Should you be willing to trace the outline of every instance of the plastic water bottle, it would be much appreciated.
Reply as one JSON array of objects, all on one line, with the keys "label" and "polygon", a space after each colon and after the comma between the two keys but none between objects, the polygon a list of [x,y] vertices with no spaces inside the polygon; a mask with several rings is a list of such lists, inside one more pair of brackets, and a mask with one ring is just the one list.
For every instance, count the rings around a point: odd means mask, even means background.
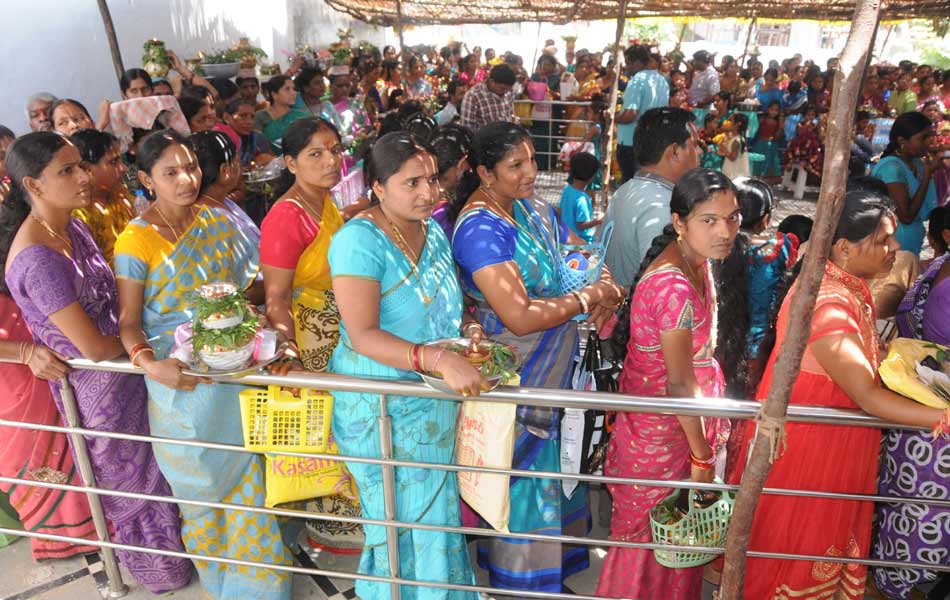
[{"label": "plastic water bottle", "polygon": [[134,202],[134,207],[138,216],[140,216],[150,207],[150,203],[145,194],[145,190],[141,189],[137,189],[134,193],[135,197]]}]

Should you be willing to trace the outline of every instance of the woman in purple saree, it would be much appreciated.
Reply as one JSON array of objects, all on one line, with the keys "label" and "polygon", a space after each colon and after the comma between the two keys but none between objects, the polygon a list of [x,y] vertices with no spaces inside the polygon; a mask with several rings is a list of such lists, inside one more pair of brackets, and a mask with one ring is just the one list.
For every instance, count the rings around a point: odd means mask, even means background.
[{"label": "woman in purple saree", "polygon": [[[906,430],[885,430],[884,459],[879,477],[879,491],[881,495],[943,499],[950,497],[950,442],[942,438],[932,439],[931,433]],[[916,504],[882,504],[878,508],[879,537],[874,550],[874,558],[932,564],[936,566],[950,566],[950,528],[946,525],[950,512],[946,508]],[[898,308],[896,319],[900,337],[924,340],[946,346],[950,343],[950,253],[945,251],[933,260],[907,293]],[[888,599],[908,599],[916,585],[935,581],[944,573],[934,570],[916,569],[877,568],[874,573],[877,587]],[[929,235],[932,248],[945,250],[950,233],[949,211],[940,207],[931,214]]]},{"label": "woman in purple saree", "polygon": [[[70,217],[71,210],[85,206],[91,197],[89,173],[81,167],[79,151],[65,137],[45,132],[25,135],[12,144],[6,161],[14,184],[4,204],[0,226],[3,231],[17,230],[4,269],[6,283],[37,343],[43,344],[66,358],[86,357],[99,362],[125,355],[118,337],[118,304],[115,278],[85,223]],[[76,369],[67,375],[79,409],[82,428],[142,435],[149,435],[146,388],[142,376]],[[98,488],[170,497],[171,492],[156,463],[149,443],[96,437],[86,439]],[[177,505],[171,503],[102,495],[101,499],[106,517],[112,522],[117,543],[183,552]],[[152,593],[163,593],[186,586],[192,577],[191,561],[148,553],[118,551],[119,558],[135,578]],[[57,408],[63,413],[60,382],[50,382]]]}]

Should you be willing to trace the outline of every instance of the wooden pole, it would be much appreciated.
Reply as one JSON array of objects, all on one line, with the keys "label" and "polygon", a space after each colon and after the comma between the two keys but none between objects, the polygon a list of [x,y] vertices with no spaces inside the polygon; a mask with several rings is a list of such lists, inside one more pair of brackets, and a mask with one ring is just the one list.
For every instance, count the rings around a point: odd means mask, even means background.
[{"label": "wooden pole", "polygon": [[888,25],[887,32],[884,39],[883,43],[878,56],[883,59],[883,54],[890,37],[891,33],[896,25],[892,23]]},{"label": "wooden pole", "polygon": [[117,78],[117,84],[122,77],[125,70],[123,64],[122,58],[109,8],[106,0],[97,0],[98,6],[104,26]]},{"label": "wooden pole", "polygon": [[603,136],[605,145],[602,152],[605,162],[602,166],[602,186],[599,203],[594,213],[600,214],[606,210],[610,191],[609,186],[612,162],[612,150],[616,135],[614,122],[616,114],[621,64],[623,57],[622,37],[624,32],[628,0],[621,0],[618,13],[614,52],[614,76],[608,101],[609,118],[607,122],[607,135]]},{"label": "wooden pole", "polygon": [[[791,299],[789,323],[798,325],[789,327],[774,366],[772,384],[761,410],[765,420],[776,424],[779,431],[783,432],[790,394],[800,369],[801,361],[811,330],[811,318],[830,250],[833,234],[843,208],[852,123],[863,72],[880,9],[880,0],[858,0],[847,42],[840,59],[840,66],[835,76],[835,90],[831,106],[821,188],[813,230],[797,290]],[[770,441],[781,447],[778,439],[772,440],[761,426],[755,438],[750,460],[744,471],[726,541],[725,564],[719,596],[720,600],[741,600],[749,540],[756,507],[771,466]]]},{"label": "wooden pole", "polygon": [[876,25],[871,38],[870,47],[862,74],[859,92],[857,96],[855,104],[856,108],[856,112],[860,108],[863,91],[865,85],[870,72],[870,68],[875,54],[874,50],[879,32],[881,15],[879,11]]},{"label": "wooden pole", "polygon": [[537,67],[539,56],[539,44],[542,43],[540,39],[541,32],[542,26],[542,22],[538,20],[537,27],[536,42],[535,47],[531,68],[533,69]]},{"label": "wooden pole", "polygon": [[752,35],[753,30],[757,22],[757,16],[753,16],[752,20],[750,21],[746,39],[745,41],[743,53],[738,62],[739,65],[742,65],[748,53],[748,50]]},{"label": "wooden pole", "polygon": [[403,22],[402,5],[401,0],[395,0],[396,14],[396,28],[399,44],[399,56],[402,61],[407,64],[407,58],[405,54],[403,31]]}]

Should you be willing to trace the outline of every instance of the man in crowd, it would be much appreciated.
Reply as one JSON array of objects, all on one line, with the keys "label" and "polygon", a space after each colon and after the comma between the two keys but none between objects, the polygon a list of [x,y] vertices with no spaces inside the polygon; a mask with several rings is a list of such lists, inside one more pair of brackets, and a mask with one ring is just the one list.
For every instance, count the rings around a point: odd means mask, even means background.
[{"label": "man in crowd", "polygon": [[31,130],[35,132],[40,131],[48,131],[52,130],[52,123],[50,111],[52,105],[56,100],[55,96],[47,92],[38,92],[30,97],[26,106],[26,111]]},{"label": "man in crowd", "polygon": [[708,108],[720,90],[719,73],[712,64],[712,56],[705,50],[694,52],[692,64],[693,71],[692,82],[689,89],[689,101],[691,106],[698,108]]},{"label": "man in crowd", "polygon": [[444,108],[436,114],[434,118],[439,126],[450,124],[458,118],[459,114],[459,109],[467,90],[466,84],[458,79],[454,79],[448,83],[447,90],[448,100]]},{"label": "man in crowd", "polygon": [[671,220],[670,200],[675,183],[688,171],[699,166],[698,132],[691,112],[680,108],[663,107],[650,110],[640,116],[634,137],[634,148],[640,168],[634,177],[619,188],[612,198],[604,222],[615,224],[606,257],[606,262],[616,282],[626,288],[630,287],[643,259],[653,240]]},{"label": "man in crowd", "polygon": [[635,45],[627,48],[624,54],[627,74],[632,77],[623,94],[623,111],[616,115],[618,145],[617,152],[617,159],[621,169],[622,177],[621,183],[625,183],[633,177],[637,169],[637,162],[633,146],[634,137],[639,116],[654,108],[668,106],[670,94],[669,82],[654,68],[647,68],[651,58],[648,50],[645,46]]},{"label": "man in crowd", "polygon": [[461,106],[461,124],[467,127],[474,133],[486,124],[497,121],[515,121],[513,114],[513,98],[512,89],[516,81],[515,73],[509,65],[503,64],[492,67],[488,78],[470,88],[463,98]]}]

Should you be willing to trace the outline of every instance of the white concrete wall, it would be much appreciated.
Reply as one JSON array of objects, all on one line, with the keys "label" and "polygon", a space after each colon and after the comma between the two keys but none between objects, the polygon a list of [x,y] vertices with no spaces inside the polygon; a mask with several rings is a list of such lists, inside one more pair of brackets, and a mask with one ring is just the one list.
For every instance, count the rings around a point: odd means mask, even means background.
[{"label": "white concrete wall", "polygon": [[[36,91],[47,91],[61,97],[75,97],[94,114],[102,98],[119,99],[119,91],[103,26],[95,0],[0,0],[0,21],[5,25],[0,44],[0,122],[20,134],[29,131],[24,109],[26,98]],[[142,45],[150,37],[162,39],[183,58],[194,56],[197,51],[228,47],[244,36],[286,66],[286,52],[295,49],[297,39],[314,44],[325,44],[336,39],[337,27],[351,26],[359,38],[382,43],[382,30],[353,22],[351,18],[330,8],[321,0],[109,0],[125,68],[141,67]]]}]

